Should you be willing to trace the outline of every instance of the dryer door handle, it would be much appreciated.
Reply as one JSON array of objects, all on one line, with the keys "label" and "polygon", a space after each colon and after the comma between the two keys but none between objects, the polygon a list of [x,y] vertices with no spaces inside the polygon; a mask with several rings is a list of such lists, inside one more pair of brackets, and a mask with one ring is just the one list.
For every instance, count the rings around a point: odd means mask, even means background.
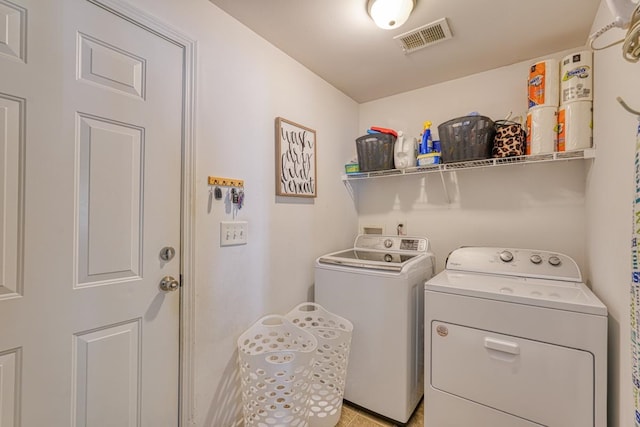
[{"label": "dryer door handle", "polygon": [[505,341],[492,338],[488,337],[485,337],[484,342],[485,347],[489,349],[511,354],[518,355],[520,354],[520,349],[518,344],[514,342]]}]

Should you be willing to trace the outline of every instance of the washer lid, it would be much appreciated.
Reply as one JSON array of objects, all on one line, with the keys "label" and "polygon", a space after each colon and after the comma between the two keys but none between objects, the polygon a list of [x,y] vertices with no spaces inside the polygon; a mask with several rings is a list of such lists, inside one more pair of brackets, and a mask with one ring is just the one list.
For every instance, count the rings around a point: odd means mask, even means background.
[{"label": "washer lid", "polygon": [[357,268],[363,268],[396,272],[400,272],[410,261],[426,256],[416,253],[404,253],[350,249],[345,251],[335,252],[318,258],[318,263],[340,265]]},{"label": "washer lid", "polygon": [[428,259],[432,266],[434,256],[430,249],[430,244],[427,238],[385,235],[365,235],[361,234],[356,237],[354,248],[331,253],[320,257],[316,260],[316,265],[336,265],[357,268],[383,271],[393,273],[401,273],[411,264]]},{"label": "washer lid", "polygon": [[499,275],[463,272],[445,270],[426,282],[425,290],[430,291],[482,298],[543,307],[590,314],[607,316],[607,308],[584,283],[532,278],[528,277],[514,277]]}]

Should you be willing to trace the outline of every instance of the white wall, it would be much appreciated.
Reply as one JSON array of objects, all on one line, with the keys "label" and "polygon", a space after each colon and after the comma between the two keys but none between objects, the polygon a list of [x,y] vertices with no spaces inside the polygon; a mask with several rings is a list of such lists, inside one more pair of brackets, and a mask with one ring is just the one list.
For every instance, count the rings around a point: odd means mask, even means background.
[{"label": "white wall", "polygon": [[[430,174],[418,176],[414,175],[353,182],[356,189],[360,226],[383,225],[388,233],[394,233],[398,222],[404,222],[408,235],[422,235],[430,238],[437,260],[437,271],[441,270],[448,254],[457,247],[464,245],[479,245],[534,248],[563,252],[573,257],[581,267],[585,268],[585,177],[591,161],[578,160],[549,164],[513,165],[482,169]],[[408,135],[419,137],[424,120],[432,121],[436,140],[438,125],[448,120],[476,111],[495,120],[504,118],[511,112],[516,116],[526,116],[528,67],[535,59],[528,61],[363,104],[360,109],[359,130],[361,135],[372,125],[404,130]],[[552,56],[561,58],[570,51],[564,51]]]},{"label": "white wall", "polygon": [[[588,273],[592,287],[609,309],[609,426],[633,426],[634,422],[634,403],[631,377],[630,318],[629,314],[630,300],[629,292],[631,280],[630,245],[632,224],[631,205],[634,193],[634,152],[638,122],[636,118],[622,109],[615,99],[619,96],[636,109],[640,108],[640,84],[638,79],[640,65],[626,62],[622,57],[622,47],[618,45],[595,53],[594,116],[594,138],[598,143],[597,157],[588,176],[586,204],[588,235]],[[595,31],[613,20],[603,0],[593,27]],[[596,46],[603,46],[624,36],[623,31],[615,29],[596,41]]]},{"label": "white wall", "polygon": [[[267,313],[285,313],[312,294],[314,258],[322,254],[349,246],[355,237],[357,220],[353,202],[339,179],[357,132],[357,104],[246,28],[206,0],[128,0],[134,5],[156,16],[198,43],[197,62],[196,161],[197,193],[195,202],[196,242],[196,282],[189,285],[196,285],[196,425],[209,427],[232,426],[239,420],[241,406],[237,373],[236,339],[253,322]],[[316,130],[317,140],[318,197],[314,200],[275,197],[274,122],[278,115]],[[243,179],[245,183],[245,205],[235,217],[249,222],[249,243],[245,246],[221,248],[219,244],[219,222],[234,217],[225,203],[214,200],[210,207],[207,180],[209,175]]]}]

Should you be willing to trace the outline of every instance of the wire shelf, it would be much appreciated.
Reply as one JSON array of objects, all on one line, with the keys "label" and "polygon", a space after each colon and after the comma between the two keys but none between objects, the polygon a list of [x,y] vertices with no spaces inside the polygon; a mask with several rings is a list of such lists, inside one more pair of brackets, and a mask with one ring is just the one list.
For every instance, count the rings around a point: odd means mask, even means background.
[{"label": "wire shelf", "polygon": [[502,158],[495,158],[440,164],[413,167],[402,170],[398,169],[393,169],[378,171],[351,173],[343,175],[342,179],[346,181],[382,177],[408,175],[471,169],[483,168],[518,164],[518,165],[548,162],[573,160],[584,159],[590,159],[595,157],[595,149],[589,149],[564,152],[557,152],[545,154],[530,155]]}]

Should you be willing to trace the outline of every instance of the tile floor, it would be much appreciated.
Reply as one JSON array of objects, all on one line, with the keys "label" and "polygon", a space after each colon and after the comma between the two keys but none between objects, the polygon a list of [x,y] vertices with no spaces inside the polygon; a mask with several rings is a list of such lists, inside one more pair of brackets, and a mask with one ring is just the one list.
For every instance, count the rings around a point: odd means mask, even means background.
[{"label": "tile floor", "polygon": [[[336,427],[393,427],[397,425],[383,420],[379,419],[372,415],[344,403],[343,405],[341,417]],[[423,402],[420,402],[416,410],[407,424],[408,427],[424,427],[423,412]]]}]

